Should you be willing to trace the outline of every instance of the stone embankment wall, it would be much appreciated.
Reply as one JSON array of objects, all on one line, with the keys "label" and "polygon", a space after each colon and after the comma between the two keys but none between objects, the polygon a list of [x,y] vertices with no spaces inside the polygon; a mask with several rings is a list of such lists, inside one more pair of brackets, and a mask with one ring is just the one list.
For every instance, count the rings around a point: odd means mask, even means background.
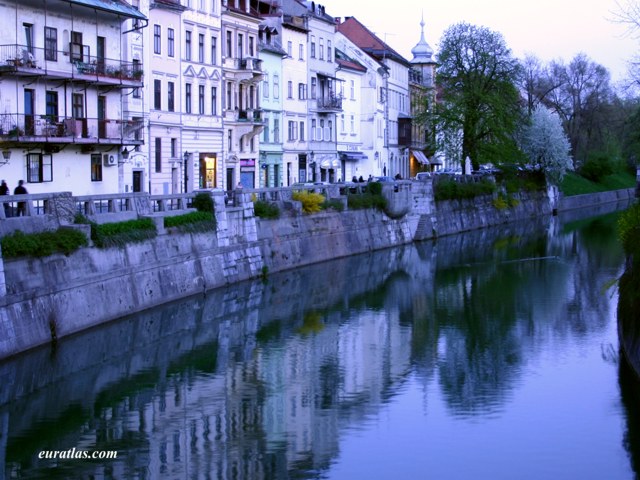
[{"label": "stone embankment wall", "polygon": [[223,197],[214,195],[218,228],[215,233],[177,234],[160,229],[160,235],[152,241],[111,249],[84,248],[68,256],[55,255],[42,259],[16,259],[0,262],[0,289],[4,283],[5,292],[0,292],[0,359],[130,314],[219,287],[265,274],[365,252],[387,248],[425,239],[548,214],[554,209],[554,198],[546,192],[519,195],[517,206],[501,210],[496,209],[491,196],[470,201],[434,203],[431,182],[403,182],[384,186],[383,192],[389,200],[387,211],[367,210],[286,215],[276,220],[262,220],[254,216],[250,192],[239,194],[233,206],[225,205]]}]

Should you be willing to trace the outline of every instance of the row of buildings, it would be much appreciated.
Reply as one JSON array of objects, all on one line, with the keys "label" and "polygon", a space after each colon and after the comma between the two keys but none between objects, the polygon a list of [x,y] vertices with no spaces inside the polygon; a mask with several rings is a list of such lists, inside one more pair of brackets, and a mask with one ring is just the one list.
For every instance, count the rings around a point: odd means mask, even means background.
[{"label": "row of buildings", "polygon": [[434,98],[435,60],[422,32],[409,62],[353,17],[334,18],[314,1],[284,0],[24,0],[0,4],[4,27],[0,32],[0,175],[11,185],[24,178],[30,193],[70,191],[77,196],[124,192],[179,193],[205,188],[272,187],[312,181],[334,182],[359,177],[401,175],[405,178],[430,167],[428,160],[431,133],[417,120]]}]

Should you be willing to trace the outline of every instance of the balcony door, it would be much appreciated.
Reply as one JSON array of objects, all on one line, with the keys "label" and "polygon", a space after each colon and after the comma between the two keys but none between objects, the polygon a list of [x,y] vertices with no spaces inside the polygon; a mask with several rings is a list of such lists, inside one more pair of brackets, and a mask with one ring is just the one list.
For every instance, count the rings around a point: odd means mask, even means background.
[{"label": "balcony door", "polygon": [[98,98],[97,110],[98,118],[98,134],[99,138],[107,138],[106,119],[106,97],[101,94]]},{"label": "balcony door", "polygon": [[96,53],[96,59],[97,63],[98,73],[103,74],[105,73],[105,62],[106,42],[106,38],[101,36],[97,36]]},{"label": "balcony door", "polygon": [[32,89],[24,89],[24,107],[25,135],[35,135],[35,114],[34,110],[35,100],[35,91]]},{"label": "balcony door", "polygon": [[87,127],[85,115],[84,95],[82,94],[74,93],[72,97],[72,113],[74,121],[73,132],[76,137],[87,137]]},{"label": "balcony door", "polygon": [[71,33],[70,49],[71,53],[71,62],[84,62],[83,55],[83,40],[82,33],[73,31]]}]

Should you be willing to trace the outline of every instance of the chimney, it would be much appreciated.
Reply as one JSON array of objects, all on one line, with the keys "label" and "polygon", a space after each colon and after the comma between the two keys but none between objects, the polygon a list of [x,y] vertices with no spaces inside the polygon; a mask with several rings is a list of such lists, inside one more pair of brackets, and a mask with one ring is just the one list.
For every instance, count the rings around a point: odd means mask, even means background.
[{"label": "chimney", "polygon": [[341,17],[335,17],[334,19],[336,24],[339,25],[341,22]]}]

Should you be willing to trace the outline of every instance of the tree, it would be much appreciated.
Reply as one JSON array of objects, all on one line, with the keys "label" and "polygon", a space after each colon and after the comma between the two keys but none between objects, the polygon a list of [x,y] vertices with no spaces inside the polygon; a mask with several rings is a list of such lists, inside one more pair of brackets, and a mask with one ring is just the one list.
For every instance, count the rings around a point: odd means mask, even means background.
[{"label": "tree", "polygon": [[568,65],[559,60],[552,62],[549,68],[550,82],[556,86],[544,99],[542,103],[556,111],[562,121],[567,133],[571,146],[574,160],[581,162],[586,160],[590,152],[603,150],[610,134],[607,119],[613,95],[610,83],[610,75],[607,69],[589,59],[583,52],[575,56]]},{"label": "tree", "polygon": [[549,180],[553,183],[559,183],[567,170],[573,170],[570,152],[570,143],[564,131],[558,115],[542,105],[538,105],[533,111],[528,126],[524,129],[522,143],[522,150],[529,158],[531,162],[540,166],[545,172]]},{"label": "tree", "polygon": [[441,92],[435,115],[435,119],[441,142],[446,141],[444,132],[458,131],[462,133],[462,147],[461,158],[470,157],[476,170],[480,163],[493,162],[499,163],[507,159],[511,162],[518,151],[514,139],[514,134],[521,117],[520,98],[516,83],[520,64],[512,55],[501,34],[484,27],[474,26],[463,22],[449,27],[443,35],[438,61],[437,80]]}]

